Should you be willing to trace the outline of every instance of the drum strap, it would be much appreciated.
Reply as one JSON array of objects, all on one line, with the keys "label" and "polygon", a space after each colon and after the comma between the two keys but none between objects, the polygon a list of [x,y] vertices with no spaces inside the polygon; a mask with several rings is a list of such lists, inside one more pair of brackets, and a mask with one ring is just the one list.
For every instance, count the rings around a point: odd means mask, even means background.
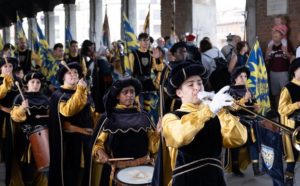
[{"label": "drum strap", "polygon": [[223,170],[222,162],[218,159],[214,158],[204,158],[186,164],[175,168],[173,171],[173,176],[171,177],[175,178],[175,177],[188,172],[196,170],[200,168],[202,168],[208,166],[214,166],[222,170]]}]

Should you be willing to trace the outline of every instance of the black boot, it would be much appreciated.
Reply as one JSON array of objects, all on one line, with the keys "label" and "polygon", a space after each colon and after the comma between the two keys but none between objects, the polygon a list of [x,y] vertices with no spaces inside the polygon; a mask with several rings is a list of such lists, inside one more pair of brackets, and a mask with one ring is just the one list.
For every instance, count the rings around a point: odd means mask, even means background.
[{"label": "black boot", "polygon": [[289,172],[286,172],[285,175],[285,186],[293,186],[294,180],[294,174]]},{"label": "black boot", "polygon": [[252,162],[254,176],[259,176],[264,175],[264,172],[260,171],[259,168],[259,163],[257,162],[253,163]]},{"label": "black boot", "polygon": [[238,162],[233,162],[232,165],[232,171],[234,175],[235,176],[240,177],[244,177],[244,174],[240,171],[239,164]]}]

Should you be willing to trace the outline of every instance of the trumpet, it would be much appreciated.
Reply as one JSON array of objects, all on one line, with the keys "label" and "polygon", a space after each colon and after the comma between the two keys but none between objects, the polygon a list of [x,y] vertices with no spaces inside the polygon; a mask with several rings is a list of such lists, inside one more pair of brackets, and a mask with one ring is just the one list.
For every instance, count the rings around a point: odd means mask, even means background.
[{"label": "trumpet", "polygon": [[263,116],[262,115],[252,111],[248,109],[244,106],[236,102],[233,104],[236,104],[240,108],[245,111],[253,115],[254,116],[264,120],[266,120],[276,127],[280,128],[281,131],[290,135],[291,135],[292,141],[292,143],[296,150],[300,151],[300,126],[295,129],[291,128],[279,123],[269,119]]}]

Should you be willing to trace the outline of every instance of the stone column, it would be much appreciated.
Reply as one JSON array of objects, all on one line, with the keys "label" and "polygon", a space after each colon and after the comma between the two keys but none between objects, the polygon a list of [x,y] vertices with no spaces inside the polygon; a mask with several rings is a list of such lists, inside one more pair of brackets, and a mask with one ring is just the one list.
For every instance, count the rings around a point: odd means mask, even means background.
[{"label": "stone column", "polygon": [[73,38],[74,39],[76,40],[76,5],[74,4],[66,4],[64,5],[65,11],[65,26],[69,28]]},{"label": "stone column", "polygon": [[246,24],[246,40],[248,41],[249,45],[249,46],[253,46],[253,45],[256,40],[257,33],[256,30],[256,0],[246,0],[246,13],[247,17]]},{"label": "stone column", "polygon": [[3,39],[4,43],[10,43],[11,39],[10,27],[5,27],[3,30]]},{"label": "stone column", "polygon": [[102,10],[103,12],[102,5],[102,0],[90,0],[90,40],[94,42],[95,42],[96,48],[96,50],[98,50],[100,46],[100,44],[102,33],[102,25],[103,21]]},{"label": "stone column", "polygon": [[48,12],[44,12],[45,18],[44,16],[45,24],[45,36],[48,42],[50,48],[52,48],[54,46],[55,42],[55,21],[54,12],[52,11],[46,11]]}]

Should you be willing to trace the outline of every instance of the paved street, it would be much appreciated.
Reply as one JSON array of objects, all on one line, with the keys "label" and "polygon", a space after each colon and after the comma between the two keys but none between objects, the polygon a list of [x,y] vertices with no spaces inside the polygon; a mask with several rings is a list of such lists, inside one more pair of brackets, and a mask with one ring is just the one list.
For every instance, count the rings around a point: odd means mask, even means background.
[{"label": "paved street", "polygon": [[[248,166],[248,169],[243,173],[245,173],[245,177],[243,178],[239,178],[235,177],[230,174],[225,174],[225,176],[227,180],[227,185],[230,186],[272,186],[272,182],[269,176],[268,175],[264,175],[259,177],[254,177],[253,175],[252,166]],[[5,172],[4,168],[4,164],[0,164],[0,186],[5,186],[4,181]],[[295,186],[300,186],[300,165],[298,162],[298,165],[296,167],[296,177]]]}]

